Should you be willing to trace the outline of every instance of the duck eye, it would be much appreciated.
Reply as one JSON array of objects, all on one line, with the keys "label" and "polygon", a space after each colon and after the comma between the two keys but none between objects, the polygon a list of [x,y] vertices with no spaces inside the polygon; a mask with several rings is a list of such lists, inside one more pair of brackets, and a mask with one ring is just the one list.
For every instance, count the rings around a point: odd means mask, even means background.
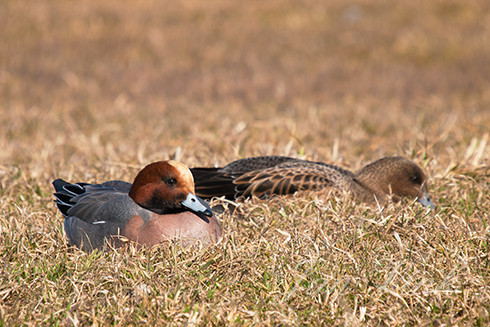
[{"label": "duck eye", "polygon": [[170,186],[174,186],[177,182],[178,181],[174,178],[168,178],[164,180],[165,183]]},{"label": "duck eye", "polygon": [[420,177],[417,175],[413,175],[411,178],[411,180],[415,183],[419,184],[420,182]]}]

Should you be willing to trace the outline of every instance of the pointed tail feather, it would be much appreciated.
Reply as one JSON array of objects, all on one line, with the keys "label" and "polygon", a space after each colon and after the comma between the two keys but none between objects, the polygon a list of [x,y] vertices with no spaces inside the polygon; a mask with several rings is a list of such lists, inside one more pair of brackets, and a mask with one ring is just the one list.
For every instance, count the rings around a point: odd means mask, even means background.
[{"label": "pointed tail feather", "polygon": [[228,199],[235,200],[235,185],[233,182],[233,177],[225,173],[221,172],[221,168],[190,168],[194,178],[196,195],[202,198],[208,199],[214,197],[219,197],[224,196]]}]

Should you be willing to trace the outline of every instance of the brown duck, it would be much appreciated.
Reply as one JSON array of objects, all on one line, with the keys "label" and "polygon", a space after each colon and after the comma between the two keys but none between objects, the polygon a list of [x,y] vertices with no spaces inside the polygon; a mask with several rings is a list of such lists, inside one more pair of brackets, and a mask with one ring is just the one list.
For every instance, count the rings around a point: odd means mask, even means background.
[{"label": "brown duck", "polygon": [[255,196],[261,198],[266,198],[272,195],[283,195],[292,194],[298,191],[322,191],[332,189],[349,191],[357,200],[371,204],[379,203],[383,204],[390,198],[397,203],[403,197],[419,201],[424,206],[434,207],[427,190],[427,177],[419,166],[404,157],[398,156],[383,157],[367,165],[355,173],[334,165],[280,156],[263,156],[240,159],[220,168],[192,168],[190,172],[194,175],[196,195],[204,198],[219,197],[224,196],[229,199]]}]

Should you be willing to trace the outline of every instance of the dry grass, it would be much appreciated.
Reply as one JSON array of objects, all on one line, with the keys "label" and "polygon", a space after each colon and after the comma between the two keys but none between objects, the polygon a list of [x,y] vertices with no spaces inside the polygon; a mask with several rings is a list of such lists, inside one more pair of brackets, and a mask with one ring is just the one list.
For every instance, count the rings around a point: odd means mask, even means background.
[{"label": "dry grass", "polygon": [[[0,277],[0,325],[174,324],[179,325],[323,325],[487,325],[490,321],[489,135],[490,131],[490,9],[488,1],[335,1],[254,1],[243,5],[229,1],[161,3],[157,1],[8,1],[0,1],[0,183],[0,255],[3,267]],[[219,217],[225,232],[222,242],[209,248],[180,249],[176,244],[138,251],[132,248],[88,254],[66,247],[61,216],[53,206],[51,181],[58,177],[73,181],[131,180],[140,168],[151,161],[175,157],[190,166],[224,164],[239,157],[271,154],[289,155],[331,162],[355,169],[383,155],[402,154],[422,165],[431,177],[430,191],[439,209],[427,212],[416,204],[392,205],[382,210],[355,204],[348,199],[309,196],[246,202],[235,215],[225,213]]]}]

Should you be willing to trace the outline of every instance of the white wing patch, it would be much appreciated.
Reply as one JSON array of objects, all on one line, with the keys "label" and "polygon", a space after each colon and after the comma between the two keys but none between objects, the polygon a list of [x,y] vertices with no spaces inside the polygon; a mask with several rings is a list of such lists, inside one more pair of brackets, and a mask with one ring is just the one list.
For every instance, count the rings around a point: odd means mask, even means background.
[{"label": "white wing patch", "polygon": [[100,221],[95,221],[91,223],[95,225],[100,224],[104,224],[107,222],[102,220]]}]

